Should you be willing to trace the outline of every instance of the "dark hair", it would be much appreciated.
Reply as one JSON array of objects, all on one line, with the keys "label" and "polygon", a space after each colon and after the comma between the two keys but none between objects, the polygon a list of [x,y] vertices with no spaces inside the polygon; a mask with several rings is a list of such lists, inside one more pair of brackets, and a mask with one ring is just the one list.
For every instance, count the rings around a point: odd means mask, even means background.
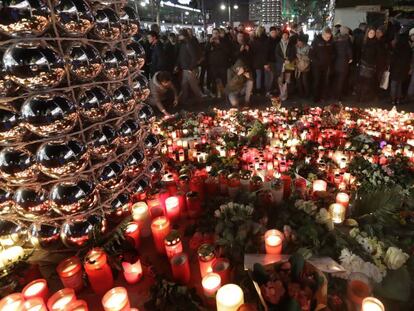
[{"label": "dark hair", "polygon": [[179,31],[179,35],[183,36],[185,39],[189,39],[190,36],[189,35],[188,31],[185,29],[180,29]]},{"label": "dark hair", "polygon": [[[368,36],[369,32],[373,30],[375,33],[376,29],[376,28],[372,26],[368,26],[365,32],[364,38],[363,42],[366,43],[368,40]],[[375,40],[375,37],[374,38]]]},{"label": "dark hair", "polygon": [[215,31],[219,32],[220,34],[220,29],[218,28],[214,28],[213,27],[212,32]]},{"label": "dark hair", "polygon": [[153,31],[149,31],[148,35],[149,35],[157,39],[159,39],[159,34],[157,32]]},{"label": "dark hair", "polygon": [[275,26],[271,26],[269,29],[269,32],[273,31],[277,31],[277,28]]},{"label": "dark hair", "polygon": [[299,35],[298,37],[298,41],[305,43],[305,44],[308,43],[309,37],[308,35]]},{"label": "dark hair", "polygon": [[176,38],[176,34],[174,32],[170,32],[168,35],[169,38]]},{"label": "dark hair", "polygon": [[172,76],[170,72],[166,71],[159,71],[157,74],[157,80],[161,83],[165,82],[169,82],[172,81]]}]

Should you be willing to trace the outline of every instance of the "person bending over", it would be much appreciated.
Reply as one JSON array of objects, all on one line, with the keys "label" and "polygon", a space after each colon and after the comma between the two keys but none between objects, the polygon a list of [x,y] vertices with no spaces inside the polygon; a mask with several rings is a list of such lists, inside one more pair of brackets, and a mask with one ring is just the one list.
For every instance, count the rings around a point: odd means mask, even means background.
[{"label": "person bending over", "polygon": [[235,64],[232,68],[230,76],[230,80],[226,88],[230,103],[233,107],[237,107],[239,104],[239,98],[243,95],[245,100],[244,103],[245,106],[249,106],[251,96],[253,88],[253,82],[252,75],[247,66],[241,60],[237,60]]},{"label": "person bending over", "polygon": [[150,88],[151,92],[150,103],[153,106],[155,106],[167,117],[171,116],[170,112],[172,112],[178,103],[178,99],[177,92],[172,80],[172,75],[167,71],[160,71],[156,72],[150,81]]}]

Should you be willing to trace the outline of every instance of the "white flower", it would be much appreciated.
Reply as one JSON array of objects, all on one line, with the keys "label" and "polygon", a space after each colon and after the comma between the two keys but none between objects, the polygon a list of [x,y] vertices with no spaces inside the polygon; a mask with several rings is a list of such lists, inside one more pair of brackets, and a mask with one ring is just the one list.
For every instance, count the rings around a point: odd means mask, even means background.
[{"label": "white flower", "polygon": [[304,210],[307,214],[311,215],[315,213],[317,209],[317,206],[312,202],[309,201],[305,203],[308,203],[304,205]]},{"label": "white flower", "polygon": [[360,230],[358,228],[354,228],[350,230],[349,234],[352,238],[356,238],[356,236],[357,236],[360,234]]},{"label": "white flower", "polygon": [[220,218],[221,214],[220,210],[215,210],[214,215],[216,218]]},{"label": "white flower", "polygon": [[377,283],[379,283],[382,281],[383,275],[379,268],[375,265],[369,262],[364,262],[364,265],[362,271],[364,273],[371,278]]},{"label": "white flower", "polygon": [[220,206],[220,211],[223,212],[226,210],[227,206],[227,205],[224,204]]},{"label": "white flower", "polygon": [[409,255],[405,253],[400,249],[395,247],[389,247],[387,250],[386,255],[385,253],[384,261],[388,268],[394,270],[398,269],[403,265],[405,264],[409,257]]}]

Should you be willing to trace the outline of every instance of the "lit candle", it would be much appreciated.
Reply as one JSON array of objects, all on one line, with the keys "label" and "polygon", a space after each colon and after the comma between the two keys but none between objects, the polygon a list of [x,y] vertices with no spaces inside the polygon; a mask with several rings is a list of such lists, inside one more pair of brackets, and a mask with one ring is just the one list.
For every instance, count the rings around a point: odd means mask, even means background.
[{"label": "lit candle", "polygon": [[212,272],[212,265],[216,257],[214,251],[215,249],[213,245],[207,244],[202,244],[198,249],[197,254],[198,252],[198,258],[199,262],[200,272],[202,278],[208,273]]},{"label": "lit candle", "polygon": [[275,229],[270,230],[266,231],[265,236],[265,245],[266,253],[269,254],[278,254],[278,255],[282,253],[282,248],[284,236],[283,233]]},{"label": "lit candle", "polygon": [[125,238],[130,241],[134,248],[138,249],[140,241],[140,232],[139,223],[137,222],[131,222],[126,225],[126,226],[124,234]]},{"label": "lit candle", "polygon": [[56,269],[62,283],[65,288],[73,288],[76,292],[80,291],[83,287],[82,270],[82,266],[81,262],[79,258],[74,256],[64,260],[60,262]]},{"label": "lit candle", "polygon": [[132,207],[132,214],[133,220],[138,222],[140,227],[142,237],[147,237],[151,235],[151,221],[147,204],[144,202],[136,202]]},{"label": "lit candle", "polygon": [[185,253],[181,253],[173,256],[170,260],[171,267],[174,280],[178,283],[183,284],[187,284],[190,280],[190,269],[188,257]]},{"label": "lit candle", "polygon": [[168,198],[167,198],[165,202],[166,208],[166,215],[172,222],[180,217],[180,209],[179,200],[177,196],[172,196]]},{"label": "lit candle", "polygon": [[139,259],[138,259],[135,263],[123,262],[122,263],[124,277],[128,284],[134,284],[138,282],[141,278],[143,273],[141,263]]},{"label": "lit candle", "polygon": [[208,273],[207,275],[203,277],[202,282],[203,292],[204,290],[204,295],[209,298],[214,297],[221,285],[221,276],[215,273]]},{"label": "lit candle", "polygon": [[154,242],[158,253],[163,254],[165,254],[165,247],[164,240],[169,233],[170,233],[171,229],[169,220],[165,217],[161,216],[154,219],[151,225],[151,228]]},{"label": "lit candle", "polygon": [[216,297],[216,301],[217,311],[237,311],[240,306],[244,304],[244,295],[242,289],[238,285],[232,284],[227,284],[220,288],[217,293]]},{"label": "lit candle", "polygon": [[222,258],[218,258],[216,259],[215,259],[212,265],[212,271],[215,273],[220,275],[221,279],[221,284],[224,285],[230,282],[230,263],[228,259]]},{"label": "lit candle", "polygon": [[77,300],[68,304],[64,310],[65,311],[89,311],[87,304],[84,300]]},{"label": "lit candle", "polygon": [[73,289],[69,288],[65,288],[60,290],[51,296],[48,301],[47,304],[49,311],[63,311],[68,304],[72,302],[77,300],[77,298]]},{"label": "lit candle", "polygon": [[327,182],[323,180],[315,180],[313,183],[313,192],[325,192],[327,189]]},{"label": "lit candle", "polygon": [[95,248],[90,250],[87,254],[85,258],[85,270],[92,288],[95,293],[99,295],[103,294],[113,287],[113,276],[112,271],[107,262],[107,257],[103,249],[99,248]]},{"label": "lit candle", "polygon": [[102,304],[104,308],[105,311],[130,311],[130,304],[128,296],[128,294],[125,288],[121,287],[115,287],[107,292],[103,297],[102,300]]},{"label": "lit candle", "polygon": [[335,203],[330,205],[329,209],[332,219],[333,222],[337,224],[339,224],[343,222],[345,220],[346,208],[344,205],[337,203]]},{"label": "lit candle", "polygon": [[19,311],[24,310],[24,296],[20,293],[14,293],[7,296],[0,300],[0,310],[3,311]]},{"label": "lit candle", "polygon": [[336,203],[343,205],[346,209],[348,207],[349,203],[349,195],[343,192],[339,192],[336,197]]},{"label": "lit candle", "polygon": [[42,298],[38,297],[33,297],[35,298],[31,298],[25,301],[24,306],[24,310],[27,311],[48,311],[44,301]]},{"label": "lit candle", "polygon": [[176,254],[182,253],[183,249],[183,248],[179,233],[177,230],[173,230],[166,236],[165,241],[164,240],[166,253],[168,258],[171,258]]},{"label": "lit candle", "polygon": [[381,301],[373,297],[368,297],[362,300],[362,311],[385,311],[384,305],[383,305]]},{"label": "lit candle", "polygon": [[43,301],[47,301],[49,291],[47,283],[45,279],[38,279],[33,281],[28,284],[23,288],[22,293],[25,299],[28,300],[28,299],[37,297],[42,299]]},{"label": "lit candle", "polygon": [[188,215],[191,218],[197,218],[201,213],[201,200],[199,195],[198,192],[188,192],[186,195],[186,203]]},{"label": "lit candle", "polygon": [[11,247],[1,251],[0,254],[0,263],[1,263],[6,266],[13,263],[17,262],[23,258],[24,256],[24,249],[20,246],[13,246]]},{"label": "lit candle", "polygon": [[347,294],[348,300],[352,302],[356,306],[360,307],[362,303],[363,299],[370,296],[372,290],[369,278],[365,274],[359,273],[351,273],[348,281],[347,288]]}]

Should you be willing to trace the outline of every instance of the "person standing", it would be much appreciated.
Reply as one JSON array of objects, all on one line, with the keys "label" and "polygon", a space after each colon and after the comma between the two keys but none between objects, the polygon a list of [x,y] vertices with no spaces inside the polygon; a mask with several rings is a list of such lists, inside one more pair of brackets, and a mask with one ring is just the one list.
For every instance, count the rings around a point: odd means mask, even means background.
[{"label": "person standing", "polygon": [[368,27],[365,35],[362,47],[359,67],[358,90],[357,94],[358,96],[358,101],[361,102],[369,98],[374,97],[377,90],[377,67],[379,55],[378,48],[378,42],[376,38],[376,31],[374,27]]},{"label": "person standing", "polygon": [[327,96],[329,77],[332,70],[334,58],[334,48],[331,29],[329,27],[325,27],[320,35],[316,36],[312,44],[310,53],[312,74],[313,76],[313,81],[314,99],[315,103],[319,103],[321,100],[325,100]]},{"label": "person standing", "polygon": [[391,43],[393,47],[392,51],[390,63],[390,93],[393,106],[401,104],[401,100],[403,96],[402,89],[402,84],[408,77],[409,72],[412,53],[410,45],[408,41],[407,35],[401,34]]},{"label": "person standing", "polygon": [[280,29],[274,27],[270,27],[268,45],[268,55],[267,64],[265,67],[265,88],[268,95],[275,87],[275,81],[277,76],[276,73],[276,48],[280,42],[281,38],[280,37]]},{"label": "person standing", "polygon": [[150,75],[153,76],[156,72],[161,71],[166,69],[166,60],[163,46],[159,39],[159,34],[154,31],[150,31],[147,37],[150,46],[150,50],[149,67]]},{"label": "person standing", "polygon": [[[377,82],[378,88],[380,84],[385,71],[387,71],[389,67],[390,57],[390,48],[389,44],[386,39],[385,34],[385,30],[384,26],[380,26],[376,31],[376,38],[378,42],[378,58],[376,74],[377,78]],[[380,88],[377,89],[381,90]]]},{"label": "person standing", "polygon": [[234,48],[233,59],[233,64],[238,60],[239,60],[243,61],[244,65],[248,67],[251,71],[252,67],[252,58],[251,47],[247,42],[245,33],[239,32],[238,32],[236,37],[237,41]]},{"label": "person standing", "polygon": [[283,101],[287,100],[288,96],[288,85],[291,81],[291,74],[295,71],[296,49],[294,42],[289,40],[289,31],[283,31],[281,39],[275,50],[276,68],[276,73],[280,94],[280,99]]},{"label": "person standing", "polygon": [[267,62],[268,41],[268,37],[266,35],[265,28],[262,26],[258,26],[251,46],[252,48],[252,65],[255,72],[256,82],[255,88],[257,93],[263,93],[264,89],[264,76],[265,66]]},{"label": "person standing", "polygon": [[340,103],[343,98],[345,86],[349,73],[349,68],[352,61],[352,47],[350,38],[349,33],[349,28],[341,26],[338,34],[334,40],[335,55],[334,70],[334,99]]},{"label": "person standing", "polygon": [[407,97],[411,100],[414,100],[414,28],[411,28],[409,32],[409,42],[411,47],[412,53],[412,57],[410,65],[410,71],[411,77],[408,89]]},{"label": "person standing", "polygon": [[310,93],[310,84],[309,80],[310,70],[311,65],[310,64],[310,56],[309,58],[310,48],[307,36],[302,35],[298,38],[296,46],[296,58],[297,56],[295,76],[297,83],[300,96],[307,98]]},{"label": "person standing", "polygon": [[197,102],[201,102],[202,94],[194,71],[197,67],[199,60],[198,53],[194,45],[190,40],[189,32],[185,29],[181,29],[179,33],[179,49],[177,62],[177,66],[176,70],[181,72],[181,86],[180,101],[186,102],[190,97],[190,90],[194,96],[194,100]]},{"label": "person standing", "polygon": [[168,34],[167,41],[164,45],[165,56],[166,60],[166,70],[170,72],[171,73],[173,73],[174,69],[178,56],[179,49],[178,48],[177,39],[176,34],[172,32]]}]

